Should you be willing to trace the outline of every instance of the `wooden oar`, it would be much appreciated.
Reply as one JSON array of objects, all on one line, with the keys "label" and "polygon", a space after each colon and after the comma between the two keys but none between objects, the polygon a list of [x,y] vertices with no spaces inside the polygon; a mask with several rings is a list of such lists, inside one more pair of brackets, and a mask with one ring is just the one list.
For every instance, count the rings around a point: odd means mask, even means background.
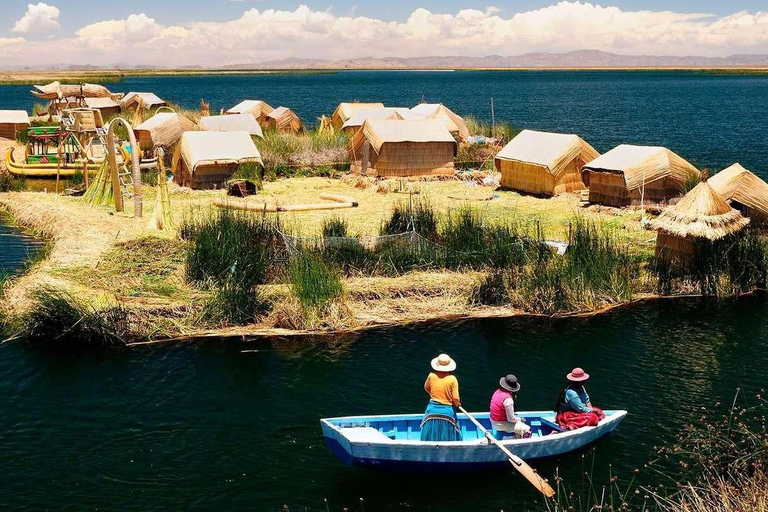
[{"label": "wooden oar", "polygon": [[554,496],[555,492],[548,483],[525,462],[519,457],[514,454],[496,440],[491,433],[486,429],[460,405],[459,410],[471,420],[487,439],[504,453],[513,467],[542,493],[548,498]]}]

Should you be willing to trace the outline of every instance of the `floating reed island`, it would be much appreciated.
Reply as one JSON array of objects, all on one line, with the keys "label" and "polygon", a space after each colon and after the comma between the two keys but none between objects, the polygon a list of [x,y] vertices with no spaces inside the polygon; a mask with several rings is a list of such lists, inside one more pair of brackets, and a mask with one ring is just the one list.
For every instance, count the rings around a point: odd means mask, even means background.
[{"label": "floating reed island", "polygon": [[622,145],[601,154],[579,135],[523,130],[462,117],[442,103],[393,108],[382,103],[345,103],[311,127],[288,107],[273,108],[263,99],[243,99],[213,113],[205,101],[199,111],[185,110],[149,92],[114,93],[98,85],[67,86],[56,83],[35,87],[33,94],[49,102],[29,118],[16,112],[5,117],[6,171],[0,175],[0,205],[22,224],[52,240],[49,256],[3,286],[0,325],[11,334],[56,343],[86,339],[89,343],[119,345],[141,340],[216,334],[295,334],[357,330],[377,326],[482,316],[542,315],[547,316],[590,315],[642,299],[687,295],[730,296],[765,288],[768,265],[764,221],[768,212],[768,184],[737,164],[703,182],[707,175],[667,148]]}]

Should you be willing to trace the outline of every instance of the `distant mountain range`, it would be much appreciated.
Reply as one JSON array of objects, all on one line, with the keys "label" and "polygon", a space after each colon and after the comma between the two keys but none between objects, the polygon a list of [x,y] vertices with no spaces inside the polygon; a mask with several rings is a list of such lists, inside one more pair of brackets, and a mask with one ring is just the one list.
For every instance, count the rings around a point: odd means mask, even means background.
[{"label": "distant mountain range", "polygon": [[224,66],[224,69],[240,70],[281,69],[436,69],[481,68],[499,69],[506,68],[665,68],[669,67],[698,68],[768,67],[768,55],[756,55],[744,54],[725,57],[681,56],[625,55],[594,50],[582,50],[564,53],[530,53],[514,56],[489,55],[484,57],[444,56],[406,58],[391,57],[381,58],[368,57],[344,60],[304,59],[295,58],[257,63],[249,63]]}]

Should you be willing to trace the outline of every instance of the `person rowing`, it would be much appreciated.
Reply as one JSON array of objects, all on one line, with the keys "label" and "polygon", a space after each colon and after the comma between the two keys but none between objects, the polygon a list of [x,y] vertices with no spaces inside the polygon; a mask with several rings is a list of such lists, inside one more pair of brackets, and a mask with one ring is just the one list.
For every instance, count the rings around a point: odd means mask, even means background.
[{"label": "person rowing", "polygon": [[496,431],[505,433],[514,434],[516,438],[530,437],[531,427],[525,424],[522,418],[516,416],[515,411],[515,402],[517,393],[521,387],[516,375],[509,374],[499,380],[499,387],[492,396],[490,404],[490,417],[493,426]]},{"label": "person rowing", "polygon": [[432,372],[428,375],[424,387],[430,399],[424,414],[424,418],[421,424],[421,441],[461,441],[461,433],[458,427],[456,409],[461,405],[458,381],[452,373],[456,368],[456,362],[446,354],[441,354],[431,361]]},{"label": "person rowing", "polygon": [[606,416],[601,409],[592,405],[584,384],[590,377],[582,368],[576,367],[566,377],[569,383],[560,394],[556,407],[556,423],[566,430],[572,430],[589,426],[596,426]]}]

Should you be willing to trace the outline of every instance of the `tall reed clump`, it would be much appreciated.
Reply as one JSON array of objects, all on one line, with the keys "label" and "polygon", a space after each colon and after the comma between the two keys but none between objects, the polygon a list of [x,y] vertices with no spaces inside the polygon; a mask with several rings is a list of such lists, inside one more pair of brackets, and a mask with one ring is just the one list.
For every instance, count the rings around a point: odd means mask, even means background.
[{"label": "tall reed clump", "polygon": [[0,172],[0,192],[20,192],[26,190],[28,185],[26,179],[22,177],[16,177],[10,174],[11,173]]},{"label": "tall reed clump", "polygon": [[301,251],[291,259],[288,272],[289,281],[294,295],[300,303],[306,328],[315,328],[321,324],[324,318],[330,315],[334,306],[339,306],[344,290],[340,273],[328,265],[317,255],[307,251]]},{"label": "tall reed clump", "polygon": [[124,346],[131,336],[130,316],[127,310],[119,305],[98,309],[85,303],[64,290],[48,287],[41,287],[32,292],[32,307],[23,320],[25,327],[24,335],[30,342],[55,346],[110,347]]},{"label": "tall reed clump", "polygon": [[416,197],[412,196],[407,200],[399,201],[394,206],[389,218],[384,221],[380,228],[380,235],[390,235],[401,234],[410,231],[414,231],[420,235],[428,239],[432,239],[436,238],[438,227],[438,222],[437,215],[429,201],[419,196]]},{"label": "tall reed clump", "polygon": [[507,122],[497,122],[493,124],[489,121],[470,116],[466,116],[464,119],[471,135],[477,135],[487,137],[495,137],[505,143],[509,141],[517,135],[520,131]]},{"label": "tall reed clump", "polygon": [[348,138],[342,133],[330,134],[312,130],[302,132],[297,134],[268,129],[264,133],[264,138],[255,141],[264,161],[265,171],[267,176],[291,177],[297,175],[307,176],[314,175],[326,175],[333,172],[333,167],[346,167],[349,163],[347,151]]},{"label": "tall reed clump", "polygon": [[263,168],[258,162],[246,162],[239,165],[231,177],[232,180],[239,180],[237,179],[247,180],[253,182],[258,190],[263,190]]},{"label": "tall reed clump", "polygon": [[186,277],[201,287],[214,291],[214,295],[205,305],[198,320],[216,325],[250,323],[268,308],[257,287],[267,282],[273,269],[279,243],[279,223],[276,217],[232,210],[224,208],[209,212],[197,212],[184,219],[180,228],[181,237],[189,242],[186,258]]}]

